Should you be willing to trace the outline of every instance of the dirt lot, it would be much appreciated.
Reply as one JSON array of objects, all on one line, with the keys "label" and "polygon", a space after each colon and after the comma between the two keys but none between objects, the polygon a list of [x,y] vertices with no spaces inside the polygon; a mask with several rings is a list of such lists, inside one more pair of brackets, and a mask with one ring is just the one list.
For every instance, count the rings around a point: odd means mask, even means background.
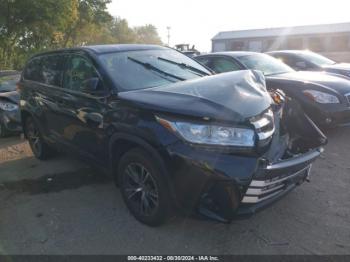
[{"label": "dirt lot", "polygon": [[273,206],[246,220],[238,220],[229,225],[208,221],[203,221],[189,217],[175,217],[162,227],[151,228],[138,223],[128,212],[122,201],[120,194],[110,180],[88,166],[69,157],[61,156],[44,163],[34,159],[26,143],[18,138],[0,139],[0,254],[145,254],[332,254],[350,254],[350,142],[350,128],[341,128],[328,133],[330,141],[323,156],[314,164],[311,183],[306,183],[299,187]]}]

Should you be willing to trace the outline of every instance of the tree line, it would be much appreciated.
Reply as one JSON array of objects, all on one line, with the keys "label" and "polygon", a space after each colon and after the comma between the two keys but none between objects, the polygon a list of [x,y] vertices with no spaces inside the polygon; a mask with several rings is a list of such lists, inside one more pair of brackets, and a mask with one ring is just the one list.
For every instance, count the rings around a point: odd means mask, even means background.
[{"label": "tree line", "polygon": [[150,24],[137,27],[130,27],[127,20],[119,17],[112,17],[107,10],[107,6],[112,0],[41,0],[37,1],[21,0],[0,0],[0,70],[9,69],[21,69],[28,57],[40,51],[94,44],[129,43],[163,44],[158,34],[156,27]]}]

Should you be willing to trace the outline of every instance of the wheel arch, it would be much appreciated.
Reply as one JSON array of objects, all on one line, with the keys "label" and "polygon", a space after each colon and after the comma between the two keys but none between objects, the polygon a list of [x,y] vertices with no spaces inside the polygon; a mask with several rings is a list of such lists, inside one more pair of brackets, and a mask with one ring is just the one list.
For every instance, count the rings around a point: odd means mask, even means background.
[{"label": "wheel arch", "polygon": [[116,168],[121,157],[127,152],[133,148],[138,147],[143,149],[150,153],[153,158],[157,161],[159,161],[159,164],[165,166],[163,159],[155,148],[155,147],[145,140],[137,136],[124,133],[116,133],[110,138],[109,145],[109,158],[110,166],[114,172]]},{"label": "wheel arch", "polygon": [[139,137],[132,135],[124,133],[115,133],[111,138],[109,144],[109,156],[110,170],[113,177],[118,184],[117,177],[117,172],[119,161],[124,154],[133,148],[137,147],[142,149],[149,153],[154,160],[157,161],[158,166],[161,168],[161,172],[164,174],[166,183],[173,199],[175,198],[174,189],[171,185],[170,179],[170,175],[166,167],[165,161],[156,148],[151,144],[145,140]]}]

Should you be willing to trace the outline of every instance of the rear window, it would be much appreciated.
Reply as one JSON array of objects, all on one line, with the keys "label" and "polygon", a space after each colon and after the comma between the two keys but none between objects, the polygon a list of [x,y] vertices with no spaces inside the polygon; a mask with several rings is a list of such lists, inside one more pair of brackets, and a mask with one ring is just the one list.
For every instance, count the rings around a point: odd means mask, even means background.
[{"label": "rear window", "polygon": [[61,86],[62,81],[63,69],[63,55],[48,55],[46,56],[38,57],[31,60],[28,64],[24,72],[24,79],[38,82],[49,85],[56,86]]}]

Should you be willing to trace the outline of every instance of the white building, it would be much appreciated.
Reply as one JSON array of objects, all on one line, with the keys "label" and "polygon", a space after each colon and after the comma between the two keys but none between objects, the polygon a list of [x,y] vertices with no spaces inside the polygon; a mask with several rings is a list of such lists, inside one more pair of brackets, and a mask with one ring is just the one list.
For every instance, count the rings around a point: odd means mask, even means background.
[{"label": "white building", "polygon": [[303,26],[290,27],[247,30],[231,31],[220,32],[212,38],[212,52],[227,51],[250,51],[263,52],[275,50],[292,49],[308,49],[325,55],[336,60],[346,61],[350,61],[350,23],[340,23],[336,24],[330,24]]}]

